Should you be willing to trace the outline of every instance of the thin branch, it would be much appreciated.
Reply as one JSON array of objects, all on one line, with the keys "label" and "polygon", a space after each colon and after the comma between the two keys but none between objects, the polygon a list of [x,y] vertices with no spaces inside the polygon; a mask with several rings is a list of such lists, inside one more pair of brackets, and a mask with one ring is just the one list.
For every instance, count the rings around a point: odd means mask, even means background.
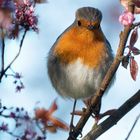
[{"label": "thin branch", "polygon": [[140,90],[138,91],[122,105],[115,111],[114,111],[112,115],[100,124],[95,127],[97,128],[95,128],[88,133],[82,140],[94,140],[99,137],[99,136],[105,132],[113,126],[116,125],[119,120],[124,116],[133,108],[139,103],[140,103]]},{"label": "thin branch", "polygon": [[1,73],[4,69],[4,59],[5,47],[5,42],[3,33],[3,29],[2,31],[2,48],[1,61],[2,61],[1,64]]},{"label": "thin branch", "polygon": [[19,139],[21,139],[21,136],[15,135],[14,133],[7,131],[4,132],[15,138],[18,140]]},{"label": "thin branch", "polygon": [[[70,136],[69,134],[68,140],[75,140],[82,131],[83,128],[91,115],[93,111],[96,107],[96,106],[99,102],[101,99],[111,80],[115,74],[120,64],[122,56],[123,56],[124,50],[128,39],[128,35],[129,36],[131,29],[132,31],[131,26],[127,26],[123,29],[125,30],[121,32],[120,36],[120,40],[116,56],[114,60],[105,77],[103,81],[102,82],[101,87],[96,93],[92,100],[91,106],[87,108],[86,112],[81,117],[79,121],[71,134]],[[132,5],[132,0],[129,0],[130,5],[129,6],[128,10],[134,14],[134,9],[135,7],[133,3]]]},{"label": "thin branch", "polygon": [[136,27],[140,27],[140,22],[136,22],[138,23],[134,23],[131,28],[132,29],[134,29]]},{"label": "thin branch", "polygon": [[[29,121],[33,124],[34,121],[37,127],[40,131],[44,138],[45,136],[46,138],[46,132],[47,132],[45,128],[43,130],[41,127],[39,123],[39,122],[40,121],[35,118],[28,118],[28,122]],[[2,117],[6,119],[11,119],[18,120],[16,119],[22,120],[26,120],[25,117],[26,116],[17,116],[11,117],[11,115],[5,115],[1,113],[0,112],[0,117]],[[21,136],[19,136],[13,133],[14,132],[4,131],[5,132],[10,135],[16,138],[21,139]]]},{"label": "thin branch", "polygon": [[23,117],[19,116],[16,116],[12,117],[9,115],[0,114],[0,118],[1,117],[9,119],[17,119],[24,120],[25,119],[24,115]]},{"label": "thin branch", "polygon": [[128,140],[132,132],[133,131],[135,126],[140,118],[140,113],[136,118],[136,119],[131,129],[130,130],[130,131],[127,136],[125,140]]},{"label": "thin branch", "polygon": [[1,72],[0,77],[0,83],[2,79],[6,72],[11,66],[19,56],[22,48],[23,42],[25,38],[26,34],[28,30],[26,28],[24,32],[24,33],[20,42],[19,49],[18,53],[17,54],[7,67]]},{"label": "thin branch", "polygon": [[37,127],[45,138],[46,136],[46,129],[44,128],[43,130],[41,127],[38,120],[34,119]]}]

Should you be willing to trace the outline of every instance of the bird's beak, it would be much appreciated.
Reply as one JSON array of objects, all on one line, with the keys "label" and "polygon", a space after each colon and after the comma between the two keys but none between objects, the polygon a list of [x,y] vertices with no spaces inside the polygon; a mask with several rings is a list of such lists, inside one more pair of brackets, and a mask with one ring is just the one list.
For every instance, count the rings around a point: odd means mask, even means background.
[{"label": "bird's beak", "polygon": [[89,26],[88,24],[88,29],[91,30],[99,29],[100,27],[100,25],[96,26],[98,25],[94,25],[90,24]]},{"label": "bird's beak", "polygon": [[97,28],[93,25],[88,25],[88,29],[91,30],[93,30]]}]

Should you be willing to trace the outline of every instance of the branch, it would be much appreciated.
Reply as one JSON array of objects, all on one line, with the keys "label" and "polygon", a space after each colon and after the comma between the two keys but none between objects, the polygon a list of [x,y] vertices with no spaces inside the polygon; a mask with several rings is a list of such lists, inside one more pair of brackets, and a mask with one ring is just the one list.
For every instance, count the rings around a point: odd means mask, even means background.
[{"label": "branch", "polygon": [[124,116],[133,108],[139,103],[140,103],[140,89],[137,93],[130,98],[121,106],[115,111],[114,111],[112,115],[100,124],[95,127],[97,128],[95,128],[88,133],[82,140],[94,140],[109,129],[114,125],[116,125],[117,122]]},{"label": "branch", "polygon": [[15,135],[14,133],[7,131],[5,131],[6,133],[15,138],[17,139],[15,140],[20,140],[21,136]]},{"label": "branch", "polygon": [[28,30],[29,29],[25,29],[24,33],[20,42],[19,49],[18,53],[17,54],[7,67],[2,71],[1,70],[0,77],[0,83],[2,79],[6,72],[11,66],[19,56],[22,48],[23,42],[25,38],[26,34]]},{"label": "branch", "polygon": [[5,45],[4,34],[3,36],[4,32],[3,34],[3,29],[1,29],[2,31],[2,47],[1,60],[1,72],[4,71],[4,57],[5,49]]},{"label": "branch", "polygon": [[[131,26],[127,26],[123,29],[125,30],[121,32],[120,36],[120,40],[116,56],[114,60],[105,77],[103,81],[102,82],[100,89],[95,93],[95,95],[92,100],[91,106],[88,107],[86,111],[81,117],[75,128],[74,127],[73,132],[71,132],[67,140],[74,140],[79,136],[77,135],[81,134],[83,128],[91,115],[93,111],[96,107],[96,106],[101,99],[111,80],[115,74],[118,68],[121,61],[121,59],[123,55],[124,51],[128,38],[128,36],[129,36],[131,29],[132,31]],[[128,10],[134,14],[134,9],[135,7],[133,3],[132,5],[133,0],[129,0],[129,8]]]},{"label": "branch", "polygon": [[129,140],[127,139],[129,138],[131,134],[134,129],[135,126],[140,118],[140,114],[139,114],[136,119],[129,133],[128,134],[128,135],[125,140]]},{"label": "branch", "polygon": [[134,29],[136,27],[140,27],[140,22],[137,22],[133,24],[131,28]]}]

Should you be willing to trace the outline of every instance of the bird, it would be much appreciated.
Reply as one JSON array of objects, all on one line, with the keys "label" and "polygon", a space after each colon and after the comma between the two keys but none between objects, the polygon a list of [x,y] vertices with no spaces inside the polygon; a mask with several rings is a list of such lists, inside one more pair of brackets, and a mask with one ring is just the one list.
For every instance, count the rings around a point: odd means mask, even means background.
[{"label": "bird", "polygon": [[77,10],[75,15],[75,19],[73,23],[58,37],[54,44],[51,48],[48,54],[48,59],[47,63],[48,73],[52,85],[58,93],[61,96],[65,98],[82,99],[86,99],[92,96],[96,95],[96,92],[99,88],[109,68],[112,63],[114,58],[113,53],[111,46],[109,42],[106,38],[101,28],[102,12],[96,8],[90,7],[82,7]]}]

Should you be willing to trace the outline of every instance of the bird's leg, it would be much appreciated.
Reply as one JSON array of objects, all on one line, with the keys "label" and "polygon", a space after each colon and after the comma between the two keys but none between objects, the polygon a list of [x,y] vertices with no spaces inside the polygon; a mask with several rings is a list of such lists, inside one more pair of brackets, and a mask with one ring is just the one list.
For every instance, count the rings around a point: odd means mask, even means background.
[{"label": "bird's leg", "polygon": [[101,99],[96,106],[93,111],[93,113],[95,116],[94,115],[95,120],[95,124],[99,124],[98,123],[101,118],[100,115],[101,103]]},{"label": "bird's leg", "polygon": [[95,107],[93,109],[91,105],[92,98],[87,98],[89,99],[84,100],[84,102],[88,109],[88,107],[90,107],[92,112],[92,117],[95,118],[95,123],[97,124],[100,119],[100,114],[101,102],[101,98]]},{"label": "bird's leg", "polygon": [[74,102],[72,114],[70,125],[70,133],[73,131],[74,127],[73,123],[74,119],[74,114],[76,106],[77,100],[75,98]]},{"label": "bird's leg", "polygon": [[95,107],[93,108],[92,109],[91,102],[92,98],[87,98],[89,99],[84,100],[84,102],[87,108],[90,107],[91,107],[92,112],[92,116],[95,120],[95,122],[94,126],[96,126],[98,124],[99,120],[103,118],[104,117],[109,115],[109,116],[113,114],[114,112],[115,110],[116,112],[116,109],[112,109],[107,111],[103,113],[100,113],[101,103],[101,98]]}]

